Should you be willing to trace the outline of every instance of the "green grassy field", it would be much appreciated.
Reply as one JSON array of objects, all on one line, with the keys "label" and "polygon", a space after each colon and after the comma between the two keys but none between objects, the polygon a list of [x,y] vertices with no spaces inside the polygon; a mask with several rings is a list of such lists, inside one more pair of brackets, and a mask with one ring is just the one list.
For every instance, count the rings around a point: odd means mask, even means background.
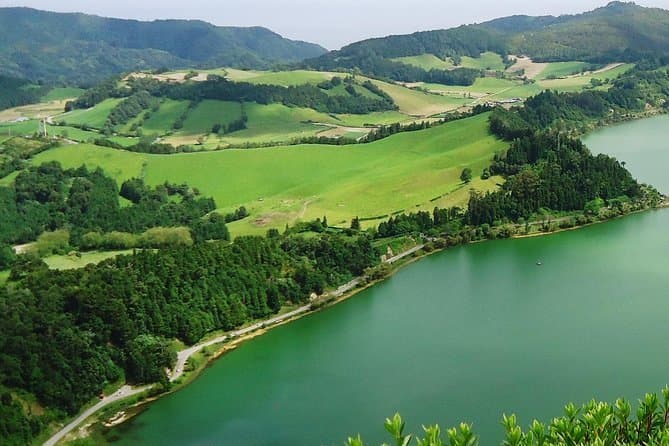
[{"label": "green grassy field", "polygon": [[111,177],[113,177],[119,184],[128,179],[142,176],[143,166],[148,155],[101,147],[89,144],[79,144],[62,146],[39,154],[33,158],[31,162],[36,165],[46,162],[53,161],[58,161],[66,168],[75,168],[85,164],[88,168],[102,167]]},{"label": "green grassy field", "polygon": [[607,79],[613,79],[624,73],[634,67],[634,64],[624,64],[617,67],[600,73],[580,75],[561,79],[543,80],[538,83],[544,89],[552,89],[565,92],[579,91],[585,87],[590,85],[592,79],[606,80]]},{"label": "green grassy field", "polygon": [[438,69],[445,70],[455,68],[451,60],[443,60],[432,54],[424,54],[417,56],[410,56],[391,59],[394,61],[421,68],[425,70]]},{"label": "green grassy field", "polygon": [[149,184],[159,184],[165,181],[186,182],[214,198],[222,212],[244,205],[251,211],[251,217],[230,225],[234,235],[263,233],[270,227],[280,228],[299,219],[307,220],[326,215],[331,224],[345,225],[355,216],[370,218],[404,210],[431,209],[437,205],[466,204],[470,187],[486,190],[494,188],[498,178],[485,181],[477,179],[470,185],[462,185],[458,177],[464,167],[472,167],[476,179],[495,153],[504,149],[505,144],[488,135],[486,114],[417,132],[402,133],[370,144],[347,146],[312,145],[248,150],[240,149],[166,156],[139,154],[85,145],[57,148],[38,155],[33,163],[58,160],[66,167],[75,167],[83,162],[89,166],[101,166],[119,181],[141,174]]},{"label": "green grassy field", "polygon": [[402,113],[407,115],[419,117],[430,116],[459,108],[467,103],[467,99],[426,93],[408,88],[399,85],[373,80],[375,84],[393,98]]},{"label": "green grassy field", "polygon": [[8,271],[0,271],[0,285],[4,285],[7,281],[9,277],[10,271],[6,270]]},{"label": "green grassy field", "polygon": [[556,78],[574,75],[581,72],[581,71],[590,64],[583,62],[574,61],[572,62],[559,62],[549,63],[547,67],[535,78],[538,80],[543,80],[551,77]]},{"label": "green grassy field", "polygon": [[285,86],[292,86],[306,84],[310,83],[313,84],[319,83],[330,79],[334,76],[346,76],[342,73],[334,73],[302,70],[288,71],[278,71],[274,72],[268,71],[246,71],[230,69],[226,69],[227,73],[227,78],[233,81]]},{"label": "green grassy field", "polygon": [[521,81],[514,81],[506,79],[500,79],[492,77],[478,78],[472,86],[447,86],[439,84],[422,84],[422,87],[432,91],[439,92],[445,95],[456,98],[467,98],[465,102],[473,105],[490,100],[491,101],[508,99],[513,98],[525,98],[537,94],[542,90],[541,87],[534,83],[525,84]]},{"label": "green grassy field", "polygon": [[38,120],[31,120],[27,121],[12,123],[0,123],[0,134],[4,137],[14,136],[21,135],[31,135],[38,132],[40,124]]},{"label": "green grassy field", "polygon": [[19,172],[13,172],[5,177],[0,179],[0,187],[6,187],[10,185],[14,182],[14,179],[18,176]]},{"label": "green grassy field", "polygon": [[503,71],[505,70],[505,66],[502,57],[498,54],[491,52],[484,52],[477,58],[463,56],[461,62],[460,66],[466,68]]},{"label": "green grassy field", "polygon": [[80,110],[76,110],[57,116],[55,120],[62,121],[68,124],[82,125],[86,125],[92,128],[101,129],[104,125],[111,111],[122,99],[118,99],[108,99],[90,109]]},{"label": "green grassy field", "polygon": [[84,90],[79,88],[66,87],[62,88],[55,88],[50,91],[41,99],[46,102],[55,101],[59,101],[76,98],[83,94]]},{"label": "green grassy field", "polygon": [[[450,59],[443,60],[432,54],[424,54],[416,56],[410,56],[391,59],[391,60],[418,67],[428,71],[432,69],[448,70],[456,67]],[[485,52],[476,58],[465,56],[461,58],[461,63],[458,67],[478,69],[503,71],[505,68],[502,57],[498,54],[491,52]]]},{"label": "green grassy field", "polygon": [[189,101],[177,101],[169,99],[165,99],[161,104],[159,110],[151,114],[151,117],[143,123],[142,128],[145,135],[161,135],[171,130],[174,123],[187,109],[189,105]]},{"label": "green grassy field", "polygon": [[182,128],[179,133],[186,134],[206,134],[210,133],[213,126],[217,124],[228,124],[241,118],[241,108],[239,102],[234,102],[210,100],[204,100],[194,109],[189,112],[186,120]]},{"label": "green grassy field", "polygon": [[103,252],[95,251],[81,253],[81,258],[73,255],[61,255],[51,256],[43,259],[50,269],[65,270],[82,268],[90,264],[97,264],[104,260],[115,257],[119,255],[132,253],[132,250],[125,250],[121,251],[107,251]]}]

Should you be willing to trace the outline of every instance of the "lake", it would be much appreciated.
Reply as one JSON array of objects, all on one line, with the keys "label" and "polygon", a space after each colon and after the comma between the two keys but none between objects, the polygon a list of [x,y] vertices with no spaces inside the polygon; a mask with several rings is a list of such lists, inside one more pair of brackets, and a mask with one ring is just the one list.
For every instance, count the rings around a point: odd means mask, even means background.
[{"label": "lake", "polygon": [[[219,359],[189,386],[150,405],[142,414],[112,431],[118,445],[342,445],[349,435],[361,433],[369,445],[391,440],[383,433],[383,420],[399,410],[413,432],[420,431],[420,424],[439,423],[443,430],[462,421],[471,422],[483,445],[500,443],[503,432],[500,422],[503,413],[516,413],[524,427],[535,417],[548,422],[569,400],[579,404],[594,398],[612,401],[621,396],[634,400],[669,383],[669,291],[669,209],[640,214],[583,229],[537,238],[489,242],[450,249],[403,268],[395,276],[341,304],[276,329]],[[669,193],[669,149],[666,142],[669,117],[663,116],[600,130],[585,139],[592,151],[608,153],[625,162],[636,177]]]}]

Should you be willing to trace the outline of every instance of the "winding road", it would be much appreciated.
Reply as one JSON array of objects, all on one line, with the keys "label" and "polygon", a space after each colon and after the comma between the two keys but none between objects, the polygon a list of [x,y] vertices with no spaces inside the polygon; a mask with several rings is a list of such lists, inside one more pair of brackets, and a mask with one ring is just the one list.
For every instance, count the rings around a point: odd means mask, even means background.
[{"label": "winding road", "polygon": [[[254,324],[249,326],[195,345],[178,352],[176,365],[169,375],[171,383],[183,375],[186,363],[191,356],[206,347],[248,334],[259,329],[280,323],[311,310],[311,303],[291,311]],[[82,413],[45,442],[43,446],[54,446],[89,417],[104,407],[108,405],[131,396],[136,395],[149,389],[154,385],[148,385],[137,387],[125,385],[112,394],[105,397]],[[328,293],[332,297],[338,298],[363,283],[365,277],[358,277]],[[391,264],[422,249],[425,245],[419,245],[384,261]]]},{"label": "winding road", "polygon": [[102,408],[117,401],[140,393],[152,387],[152,385],[148,385],[139,387],[132,387],[128,385],[125,385],[112,394],[103,398],[96,404],[85,411],[74,420],[66,426],[44,443],[44,446],[54,446],[71,431],[74,429],[86,419]]}]

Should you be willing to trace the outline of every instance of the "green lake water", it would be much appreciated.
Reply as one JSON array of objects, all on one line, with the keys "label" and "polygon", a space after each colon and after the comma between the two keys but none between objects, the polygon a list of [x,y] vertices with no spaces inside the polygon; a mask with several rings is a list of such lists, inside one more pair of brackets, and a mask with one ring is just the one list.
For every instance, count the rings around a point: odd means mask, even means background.
[{"label": "green lake water", "polygon": [[[611,401],[620,396],[634,399],[669,384],[669,209],[644,213],[580,230],[539,238],[489,242],[448,250],[407,266],[390,279],[337,306],[276,329],[216,361],[194,384],[149,406],[141,415],[112,431],[118,445],[327,445],[342,445],[349,434],[361,433],[372,446],[388,440],[383,431],[383,419],[399,410],[414,432],[423,424],[438,422],[444,429],[463,421],[472,422],[484,445],[500,444],[502,413],[516,413],[525,426],[535,417],[548,421],[569,401],[581,403],[593,398]],[[666,142],[669,116],[615,126],[592,135],[585,141],[594,152],[605,152],[624,160],[637,177],[669,193],[669,148]]]}]

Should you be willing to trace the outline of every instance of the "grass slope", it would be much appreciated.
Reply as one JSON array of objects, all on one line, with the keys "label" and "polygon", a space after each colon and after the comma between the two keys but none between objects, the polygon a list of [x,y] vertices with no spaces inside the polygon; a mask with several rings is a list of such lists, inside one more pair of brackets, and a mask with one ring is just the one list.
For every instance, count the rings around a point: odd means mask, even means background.
[{"label": "grass slope", "polygon": [[79,88],[67,87],[58,87],[51,90],[41,99],[46,102],[67,100],[76,98],[80,96],[85,90]]},{"label": "grass slope", "polygon": [[605,80],[610,79],[614,79],[634,67],[634,64],[624,64],[614,68],[595,73],[588,73],[581,75],[572,76],[561,79],[542,80],[539,83],[542,89],[551,89],[564,92],[572,92],[579,91],[591,84],[592,79]]},{"label": "grass slope", "polygon": [[503,71],[506,69],[502,58],[499,54],[491,52],[484,52],[477,58],[463,56],[461,62],[460,66],[466,68]]},{"label": "grass slope", "polygon": [[67,167],[75,167],[83,162],[90,167],[101,166],[119,181],[135,176],[143,176],[149,184],[159,184],[167,180],[178,183],[185,182],[214,197],[219,207],[226,212],[244,204],[253,216],[230,225],[234,235],[263,233],[270,227],[280,228],[299,219],[307,220],[326,215],[331,224],[345,225],[355,216],[370,218],[404,210],[431,209],[436,205],[465,204],[470,186],[485,190],[495,188],[496,179],[486,181],[476,180],[470,185],[464,185],[458,180],[463,167],[472,167],[476,179],[495,153],[504,149],[505,144],[488,134],[486,114],[421,131],[404,133],[366,145],[344,146],[310,145],[248,150],[233,150],[164,156],[132,153],[86,145],[61,147],[38,155],[34,163],[57,160]]},{"label": "grass slope", "polygon": [[189,101],[177,101],[169,99],[165,99],[161,104],[159,110],[156,112],[152,113],[151,117],[143,123],[142,128],[145,135],[161,135],[171,130],[175,122],[187,109],[189,105]]},{"label": "grass slope", "polygon": [[86,125],[92,128],[101,129],[104,125],[108,117],[112,110],[122,99],[114,98],[116,99],[108,99],[102,102],[91,109],[75,110],[57,117],[58,121],[63,121],[68,124],[81,125]]},{"label": "grass slope", "polygon": [[102,252],[98,251],[87,252],[81,253],[81,258],[73,255],[55,255],[43,259],[49,268],[60,270],[75,269],[82,268],[90,264],[97,264],[104,260],[115,257],[119,255],[132,253],[132,250],[124,250],[120,251],[106,251]]},{"label": "grass slope", "polygon": [[402,57],[391,59],[394,61],[418,67],[427,70],[436,69],[445,70],[455,68],[451,60],[443,60],[432,54],[421,54],[423,55]]},{"label": "grass slope", "polygon": [[211,100],[204,100],[194,109],[189,112],[183,128],[179,133],[186,134],[207,134],[211,132],[213,126],[217,124],[228,124],[241,118],[241,108],[238,102],[221,101]]},{"label": "grass slope", "polygon": [[549,78],[556,78],[574,75],[579,73],[590,64],[583,62],[574,61],[572,62],[559,62],[549,63],[547,67],[535,79],[542,80]]},{"label": "grass slope", "polygon": [[135,177],[141,177],[144,165],[146,163],[147,155],[120,150],[105,148],[89,144],[79,144],[63,146],[41,153],[33,158],[32,163],[38,165],[45,162],[54,161],[58,161],[66,168],[75,168],[83,164],[90,168],[102,167],[108,174],[116,180],[119,184],[128,179]]}]

